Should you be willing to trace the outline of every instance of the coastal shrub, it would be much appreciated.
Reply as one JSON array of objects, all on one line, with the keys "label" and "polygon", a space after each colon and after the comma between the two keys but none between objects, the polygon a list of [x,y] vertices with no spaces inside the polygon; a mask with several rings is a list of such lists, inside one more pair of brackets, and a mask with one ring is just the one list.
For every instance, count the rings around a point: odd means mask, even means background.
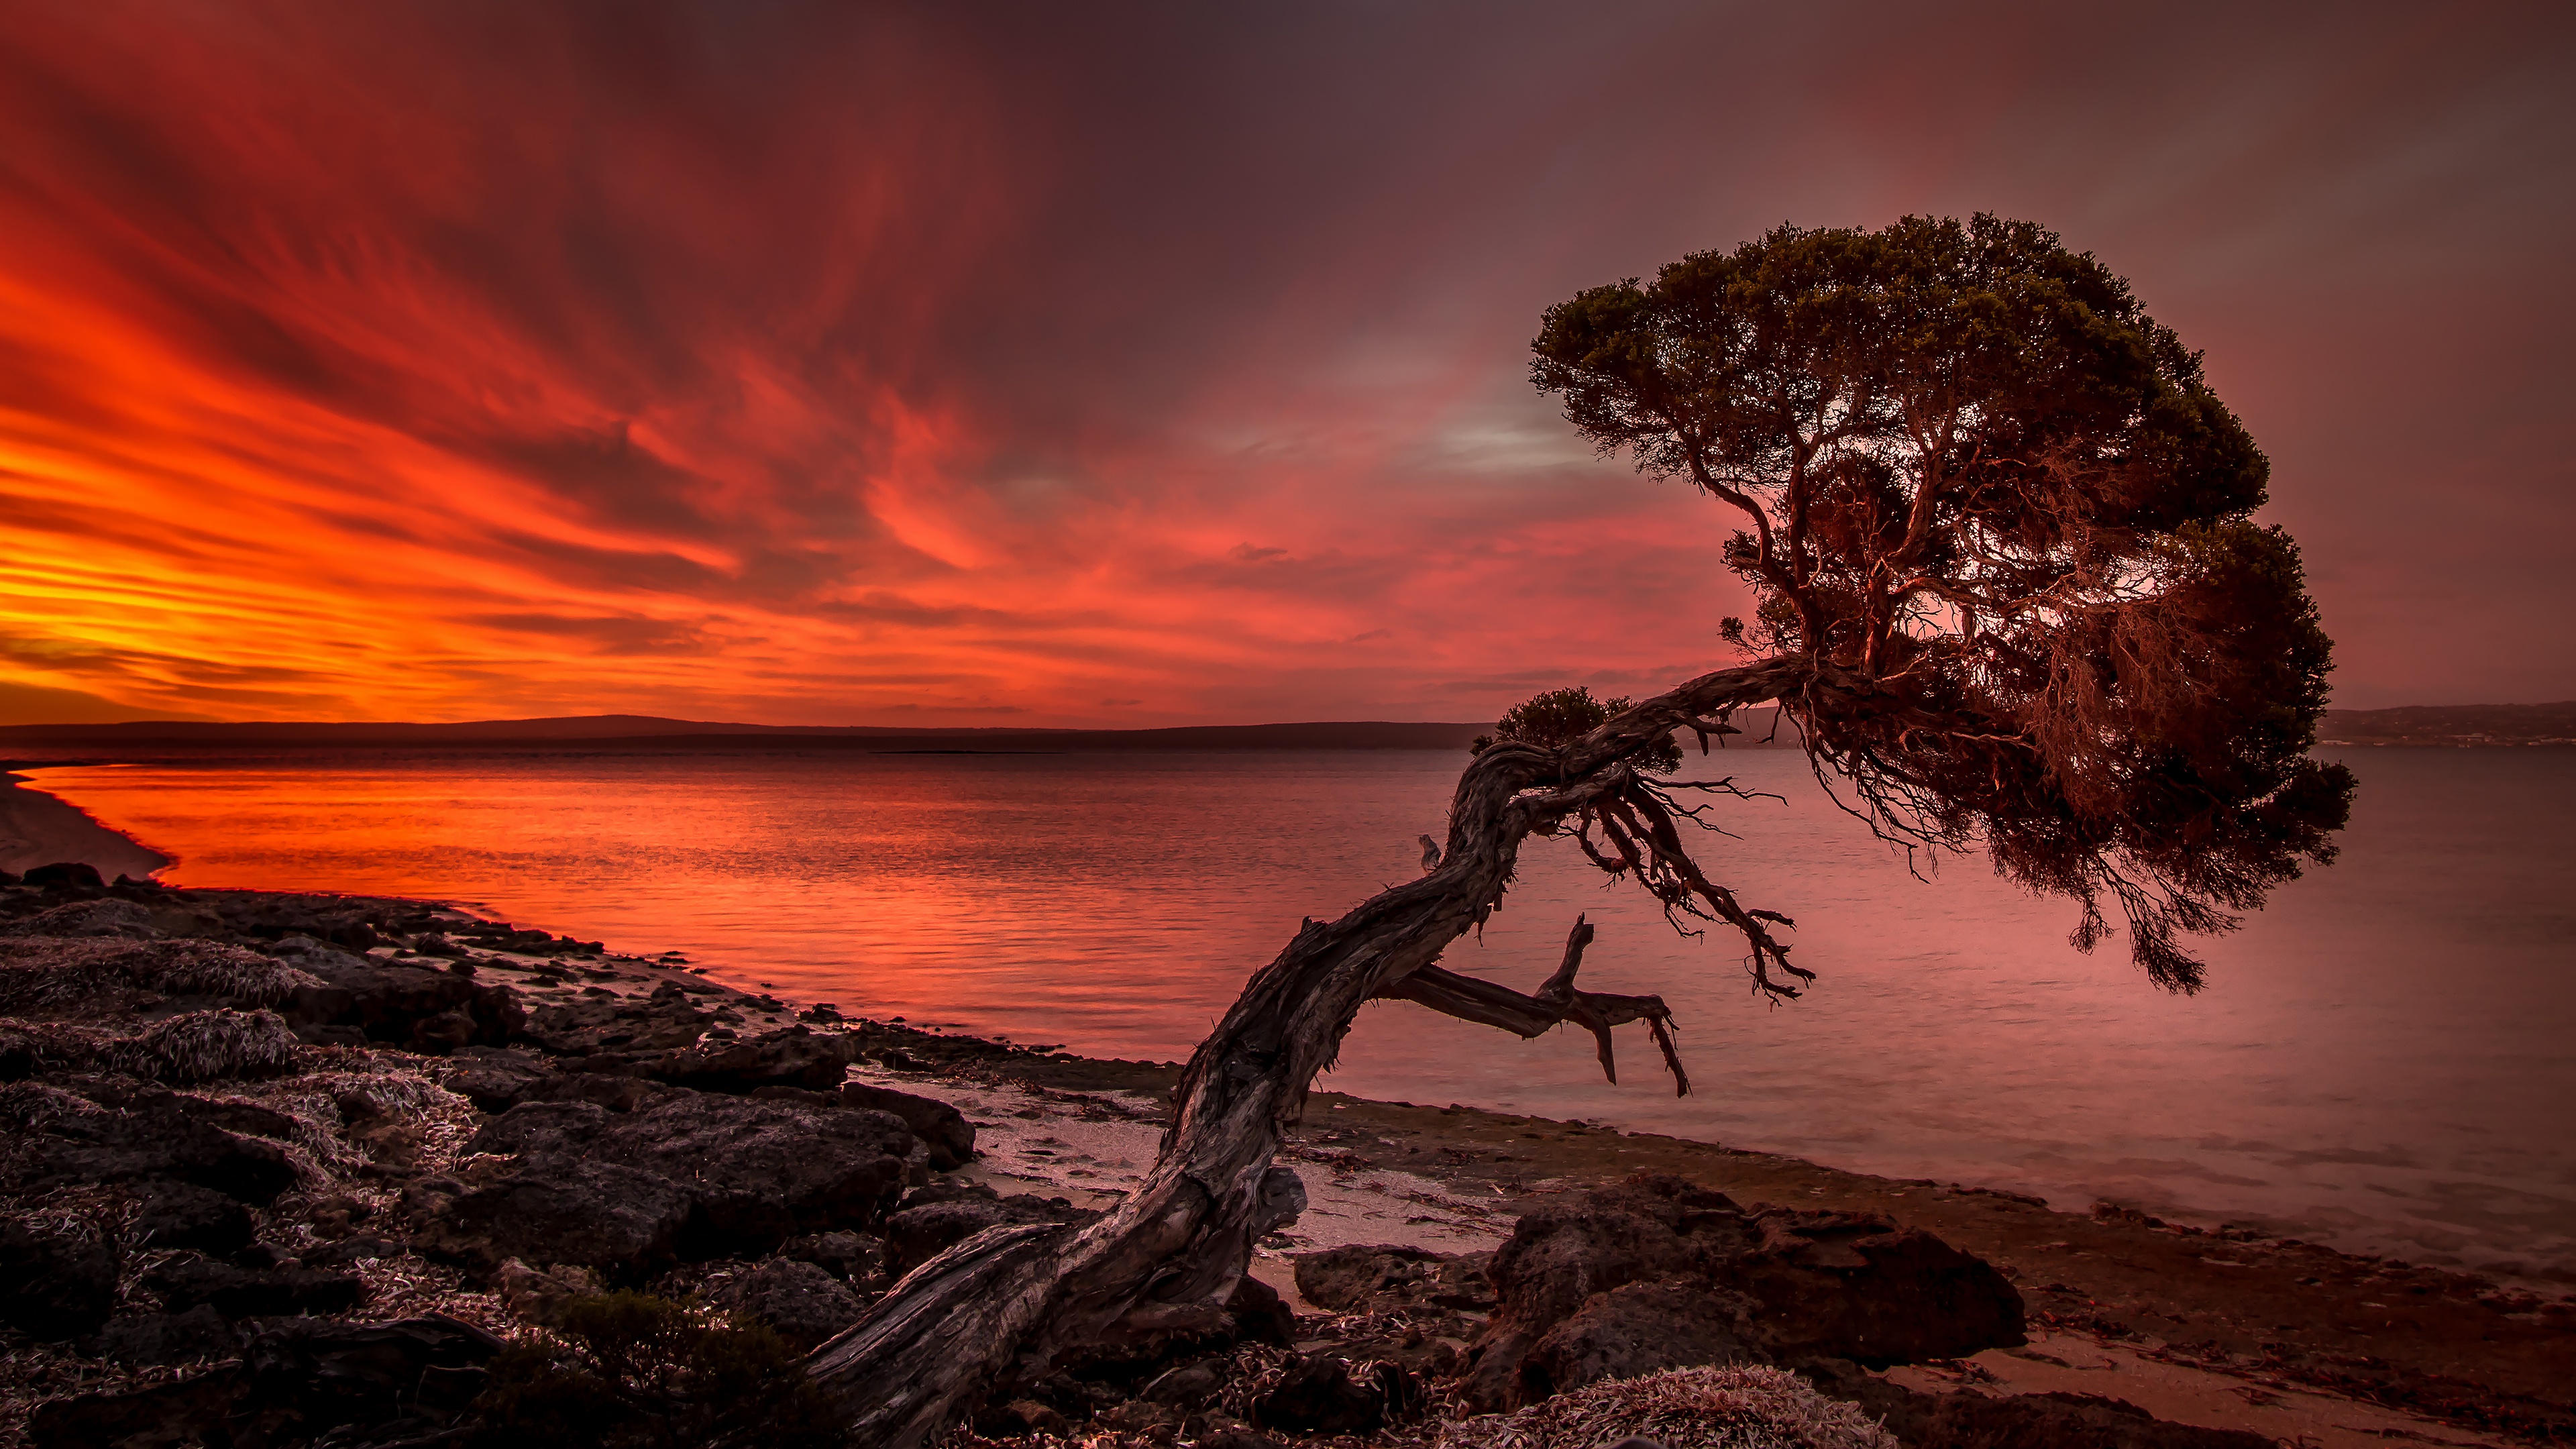
[{"label": "coastal shrub", "polygon": [[1676,1370],[1596,1384],[1551,1398],[1510,1414],[1475,1417],[1443,1426],[1437,1449],[1589,1449],[1638,1435],[1671,1449],[1899,1449],[1899,1441],[1852,1404],[1826,1399],[1797,1375],[1774,1368],[1750,1365]]},{"label": "coastal shrub", "polygon": [[806,1377],[798,1351],[766,1327],[742,1324],[669,1299],[623,1291],[575,1298],[565,1304],[553,1334],[511,1347],[491,1363],[489,1386],[477,1402],[477,1445],[487,1449],[720,1449],[755,1445],[762,1449],[822,1449],[847,1442],[826,1401]]}]

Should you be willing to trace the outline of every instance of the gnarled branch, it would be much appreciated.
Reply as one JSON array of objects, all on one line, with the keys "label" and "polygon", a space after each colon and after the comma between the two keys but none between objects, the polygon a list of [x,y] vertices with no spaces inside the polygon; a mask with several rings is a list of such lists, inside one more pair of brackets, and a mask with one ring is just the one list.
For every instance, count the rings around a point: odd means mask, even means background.
[{"label": "gnarled branch", "polygon": [[1672,1041],[1670,1012],[1660,997],[1581,992],[1572,987],[1585,947],[1594,939],[1595,929],[1580,916],[1570,932],[1562,965],[1534,994],[1524,995],[1500,984],[1426,965],[1377,993],[1381,999],[1405,999],[1460,1019],[1509,1031],[1527,1040],[1570,1020],[1592,1032],[1598,1044],[1598,1057],[1609,1082],[1617,1082],[1611,1026],[1645,1019],[1675,1081],[1677,1096],[1688,1095],[1691,1088]]}]

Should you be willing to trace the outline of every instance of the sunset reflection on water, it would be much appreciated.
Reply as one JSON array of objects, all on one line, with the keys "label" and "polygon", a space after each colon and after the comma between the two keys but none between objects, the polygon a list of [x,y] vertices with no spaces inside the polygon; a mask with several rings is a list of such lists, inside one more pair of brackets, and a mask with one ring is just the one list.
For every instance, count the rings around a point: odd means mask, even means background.
[{"label": "sunset reflection on water", "polygon": [[[1825,973],[1807,1000],[1772,1009],[1754,999],[1723,940],[1678,940],[1634,888],[1604,889],[1566,846],[1534,840],[1506,909],[1444,963],[1530,988],[1549,970],[1577,910],[1601,927],[1584,976],[1595,989],[1661,992],[1676,1009],[1696,1095],[1675,1101],[1641,1033],[1622,1041],[1622,1084],[1604,1084],[1580,1035],[1523,1042],[1393,1002],[1367,1008],[1329,1085],[1377,1097],[1501,1106],[1798,1153],[1842,1166],[2036,1190],[2072,1206],[2105,1196],[2172,1214],[2269,1219],[2321,1240],[2424,1257],[2576,1270],[2576,1148],[2562,1122],[2576,1074],[2562,1047],[2576,1027],[2576,912],[2565,901],[2576,855],[2546,824],[2576,808],[2576,751],[2364,751],[2360,800],[2343,862],[2286,889],[2238,935],[2208,944],[2213,988],[2188,1000],[2149,989],[2115,945],[2087,958],[2065,945],[2069,906],[2025,897],[1968,859],[1923,882],[1818,795],[1795,754],[1743,752],[1721,763],[1789,800],[1738,803],[1702,858],[1748,900],[1798,918],[1799,960]],[[1330,916],[1416,871],[1414,836],[1438,833],[1460,758],[1441,752],[991,756],[382,755],[38,770],[35,781],[176,857],[169,883],[432,896],[635,953],[680,950],[721,978],[799,998],[1111,1055],[1178,1059],[1306,915]]]}]

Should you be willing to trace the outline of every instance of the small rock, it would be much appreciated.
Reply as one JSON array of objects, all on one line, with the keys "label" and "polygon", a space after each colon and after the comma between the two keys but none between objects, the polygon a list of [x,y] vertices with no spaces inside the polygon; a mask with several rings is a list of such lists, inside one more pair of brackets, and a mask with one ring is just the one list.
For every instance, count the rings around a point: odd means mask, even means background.
[{"label": "small rock", "polygon": [[1027,1193],[994,1200],[968,1198],[904,1209],[887,1218],[883,1225],[889,1257],[889,1272],[899,1278],[951,1247],[989,1228],[1012,1224],[1065,1223],[1095,1218],[1098,1214],[1075,1210]]},{"label": "small rock", "polygon": [[357,1262],[379,1260],[400,1257],[407,1251],[402,1245],[381,1237],[369,1236],[355,1236],[324,1244],[303,1252],[301,1261],[309,1267],[344,1267]]},{"label": "small rock", "polygon": [[1482,1312],[1493,1307],[1493,1294],[1483,1272],[1491,1254],[1450,1255],[1407,1245],[1354,1245],[1295,1255],[1293,1262],[1298,1293],[1308,1302],[1336,1312],[1388,1311],[1433,1306]]},{"label": "small rock", "polygon": [[243,1334],[210,1305],[200,1305],[181,1313],[122,1315],[111,1319],[96,1335],[97,1355],[115,1362],[144,1365],[163,1365],[237,1356],[243,1342]]},{"label": "small rock", "polygon": [[233,1253],[249,1245],[255,1228],[249,1209],[232,1197],[191,1183],[162,1181],[143,1185],[143,1206],[133,1225],[139,1244],[157,1249],[188,1249],[218,1255]]},{"label": "small rock", "polygon": [[1012,1401],[978,1416],[975,1429],[983,1436],[1001,1438],[1047,1435],[1061,1436],[1070,1433],[1070,1426],[1064,1415],[1048,1405],[1034,1400],[1022,1399]]},{"label": "small rock", "polygon": [[930,1167],[939,1172],[955,1171],[975,1157],[975,1128],[956,1107],[946,1102],[859,1082],[842,1084],[838,1098],[843,1106],[888,1112],[902,1119],[929,1148]]},{"label": "small rock", "polygon": [[808,1350],[842,1332],[862,1315],[865,1306],[842,1282],[818,1266],[788,1258],[774,1258],[727,1282],[714,1296],[714,1303],[765,1325],[799,1348]]},{"label": "small rock", "polygon": [[1423,1390],[1413,1375],[1392,1364],[1376,1364],[1361,1378],[1353,1378],[1352,1367],[1332,1358],[1311,1357],[1291,1362],[1278,1386],[1252,1400],[1253,1420],[1264,1428],[1314,1434],[1371,1434],[1421,1400]]},{"label": "small rock", "polygon": [[60,1341],[96,1331],[109,1319],[115,1300],[119,1266],[119,1255],[107,1244],[88,1238],[40,1235],[15,1222],[0,1224],[0,1320],[41,1341]]},{"label": "small rock", "polygon": [[1222,1388],[1226,1380],[1223,1362],[1215,1360],[1201,1360],[1171,1369],[1151,1380],[1142,1391],[1143,1398],[1185,1410],[1196,1410]]},{"label": "small rock", "polygon": [[882,1240],[854,1232],[842,1231],[801,1236],[787,1241],[780,1249],[781,1256],[809,1263],[852,1285],[857,1292],[880,1291],[886,1284],[887,1251]]},{"label": "small rock", "polygon": [[547,1064],[522,1052],[468,1044],[453,1053],[451,1059],[462,1062],[462,1069],[450,1072],[440,1084],[471,1101],[478,1110],[494,1114],[505,1112],[528,1097],[532,1088],[555,1075]]},{"label": "small rock", "polygon": [[547,1269],[536,1269],[514,1258],[504,1263],[496,1274],[496,1285],[506,1307],[524,1321],[552,1327],[560,1323],[564,1306],[575,1298],[593,1296],[603,1291],[597,1274],[576,1265],[560,1265]]},{"label": "small rock", "polygon": [[250,1268],[189,1256],[162,1265],[146,1276],[145,1284],[159,1292],[172,1312],[184,1312],[204,1303],[228,1319],[344,1313],[356,1308],[364,1292],[358,1278],[328,1270],[297,1267]]}]

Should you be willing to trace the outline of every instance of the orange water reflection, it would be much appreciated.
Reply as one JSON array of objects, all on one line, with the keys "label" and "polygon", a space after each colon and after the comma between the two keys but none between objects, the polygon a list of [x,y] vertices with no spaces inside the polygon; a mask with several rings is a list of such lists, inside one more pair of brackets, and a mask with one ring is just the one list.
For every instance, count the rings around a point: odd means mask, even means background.
[{"label": "orange water reflection", "polygon": [[[1601,989],[1663,992],[1679,1014],[1696,1096],[1674,1101],[1632,1040],[1622,1086],[1602,1083],[1583,1039],[1512,1040],[1393,1002],[1364,1011],[1332,1084],[1375,1095],[1601,1118],[1882,1171],[2040,1190],[2079,1207],[2102,1195],[2181,1215],[2266,1217],[2314,1238],[2420,1256],[2576,1270],[2576,1151],[2562,1109],[2576,1094],[2576,916],[2563,889],[2576,858],[2553,824],[2576,807],[2576,751],[2365,752],[2361,800],[2342,864],[2287,889],[2239,935],[2212,944],[2212,991],[2188,1001],[2151,992],[2116,949],[2085,958],[2066,948],[2067,909],[2021,896],[1969,861],[1925,885],[1815,796],[1795,755],[1741,754],[1731,768],[1793,802],[1743,806],[1707,857],[1752,900],[1799,918],[1800,959],[1826,972],[1809,1000],[1772,1010],[1752,999],[1723,944],[1677,940],[1633,890],[1605,890],[1558,847],[1535,842],[1506,910],[1445,963],[1529,984],[1544,975],[1576,910],[1602,927],[1585,974]],[[682,950],[727,978],[845,1006],[1116,1054],[1177,1058],[1306,915],[1328,916],[1413,871],[1414,835],[1438,831],[1456,757],[1394,753],[1120,757],[438,757],[174,764],[39,772],[39,782],[178,857],[172,882],[424,895],[478,902],[509,919],[641,951]]]}]

